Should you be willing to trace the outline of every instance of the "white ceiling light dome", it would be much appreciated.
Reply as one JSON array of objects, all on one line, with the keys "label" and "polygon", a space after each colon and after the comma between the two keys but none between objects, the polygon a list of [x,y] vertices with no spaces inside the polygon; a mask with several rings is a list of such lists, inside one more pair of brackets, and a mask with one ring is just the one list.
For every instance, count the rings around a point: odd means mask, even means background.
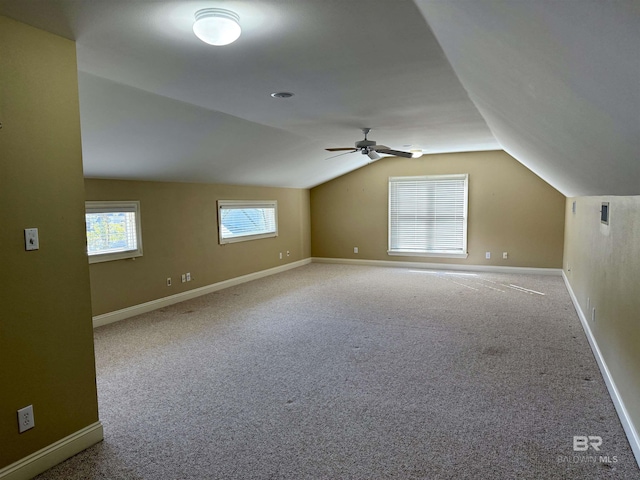
[{"label": "white ceiling light dome", "polygon": [[193,25],[194,34],[202,41],[208,44],[218,46],[227,45],[234,42],[240,37],[241,29],[239,22],[239,16],[234,12],[229,10],[218,8],[207,8],[199,10],[195,13],[195,21]]}]

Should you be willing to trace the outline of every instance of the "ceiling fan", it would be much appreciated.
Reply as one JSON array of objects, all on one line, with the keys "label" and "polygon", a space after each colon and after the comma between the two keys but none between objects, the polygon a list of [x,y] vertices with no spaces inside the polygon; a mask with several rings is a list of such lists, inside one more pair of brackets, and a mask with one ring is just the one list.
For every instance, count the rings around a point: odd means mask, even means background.
[{"label": "ceiling fan", "polygon": [[351,147],[329,148],[324,149],[330,152],[342,151],[349,150],[343,154],[359,152],[364,155],[368,155],[371,160],[377,160],[381,158],[380,154],[385,154],[408,158],[412,158],[412,153],[390,149],[390,148],[384,145],[378,145],[375,141],[367,139],[367,136],[371,129],[369,128],[362,128],[365,138],[362,140],[355,143],[355,148]]}]

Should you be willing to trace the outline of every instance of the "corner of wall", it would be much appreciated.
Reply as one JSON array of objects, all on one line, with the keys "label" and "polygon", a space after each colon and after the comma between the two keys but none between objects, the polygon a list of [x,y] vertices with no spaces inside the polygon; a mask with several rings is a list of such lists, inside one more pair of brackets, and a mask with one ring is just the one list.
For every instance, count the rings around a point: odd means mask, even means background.
[{"label": "corner of wall", "polygon": [[[10,474],[5,467],[23,462],[67,437],[98,422],[95,362],[91,324],[91,305],[84,225],[84,198],[76,56],[74,42],[5,17],[0,17],[0,84],[2,88],[0,158],[2,225],[0,232],[1,295],[2,333],[0,337],[0,365],[12,367],[2,369],[2,393],[0,403],[0,467],[5,477]],[[16,421],[17,409],[33,405],[35,427],[19,434]],[[40,249],[25,251],[24,229],[38,227]],[[101,428],[92,432],[91,439],[101,438]],[[76,451],[62,448],[58,452]]]}]

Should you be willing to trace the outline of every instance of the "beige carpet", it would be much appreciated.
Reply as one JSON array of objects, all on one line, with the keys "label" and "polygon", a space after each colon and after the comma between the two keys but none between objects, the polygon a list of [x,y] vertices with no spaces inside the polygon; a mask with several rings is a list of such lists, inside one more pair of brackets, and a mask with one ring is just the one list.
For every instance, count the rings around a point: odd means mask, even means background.
[{"label": "beige carpet", "polygon": [[[313,264],[100,328],[95,330],[100,416],[105,428],[105,441],[38,477],[42,479],[549,479],[640,479],[640,473],[561,277],[506,274],[469,274],[405,269]],[[601,436],[600,451],[573,451],[573,436]]]}]

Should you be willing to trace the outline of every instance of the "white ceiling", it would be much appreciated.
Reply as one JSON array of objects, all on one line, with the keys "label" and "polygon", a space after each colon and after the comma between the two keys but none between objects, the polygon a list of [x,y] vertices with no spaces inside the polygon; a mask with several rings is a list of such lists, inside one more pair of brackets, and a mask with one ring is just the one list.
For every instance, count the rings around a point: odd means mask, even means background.
[{"label": "white ceiling", "polygon": [[[283,186],[304,188],[314,186],[366,164],[370,159],[357,153],[331,158],[325,147],[350,146],[362,137],[361,127],[373,127],[370,137],[395,149],[423,148],[426,153],[504,149],[565,194],[640,194],[640,121],[638,39],[638,2],[479,0],[287,0],[220,1],[0,0],[0,13],[77,41],[84,167],[86,176],[97,177]],[[195,10],[213,6],[228,8],[240,14],[243,33],[237,43],[224,47],[211,47],[197,40],[191,30]],[[296,95],[288,100],[272,99],[269,93],[288,90]]]}]

